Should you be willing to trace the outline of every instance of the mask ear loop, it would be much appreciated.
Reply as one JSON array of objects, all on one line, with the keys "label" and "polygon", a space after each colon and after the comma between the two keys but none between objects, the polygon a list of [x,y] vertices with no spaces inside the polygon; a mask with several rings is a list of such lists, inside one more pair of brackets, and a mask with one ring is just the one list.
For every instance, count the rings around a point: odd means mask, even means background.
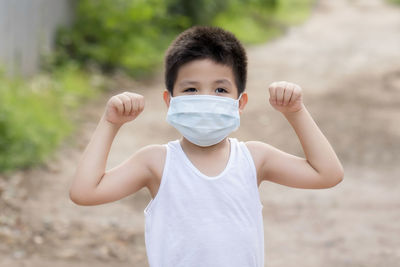
[{"label": "mask ear loop", "polygon": [[242,96],[243,92],[241,93],[240,94],[237,100],[240,100]]}]

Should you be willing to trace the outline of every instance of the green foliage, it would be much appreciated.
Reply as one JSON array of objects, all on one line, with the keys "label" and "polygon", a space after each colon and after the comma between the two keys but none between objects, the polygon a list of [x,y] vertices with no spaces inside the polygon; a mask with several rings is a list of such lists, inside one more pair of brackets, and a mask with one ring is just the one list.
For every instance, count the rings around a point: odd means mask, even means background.
[{"label": "green foliage", "polygon": [[78,5],[75,24],[72,28],[60,30],[57,40],[57,50],[55,64],[60,65],[73,59],[84,65],[91,64],[97,64],[106,72],[120,67],[133,75],[142,75],[150,72],[161,62],[163,52],[172,35],[171,30],[187,25],[187,21],[181,17],[175,20],[167,16],[164,1],[160,0],[119,0],[115,1],[105,0],[81,0]]},{"label": "green foliage", "polygon": [[387,0],[390,2],[395,4],[399,4],[400,6],[400,0]]},{"label": "green foliage", "polygon": [[[65,28],[60,30],[57,40],[57,51],[52,61],[53,65],[62,65],[73,60],[84,66],[93,64],[98,66],[104,71],[112,71],[116,69],[122,69],[135,77],[141,76],[152,73],[162,62],[165,49],[177,34],[193,25],[213,25],[215,17],[227,10],[233,10],[238,7],[246,10],[273,9],[278,0],[151,0],[80,0],[78,3],[75,23],[72,28]],[[233,17],[228,11],[227,16],[218,19],[233,28],[238,27],[249,32],[252,37],[247,39],[253,40],[264,32],[254,27],[253,17],[246,17],[249,13],[235,13],[241,17]]]},{"label": "green foliage", "polygon": [[221,12],[225,10],[230,4],[231,0],[167,0],[167,10],[169,15],[174,16],[183,17],[187,23],[183,26],[189,27],[193,25],[206,25],[210,24],[216,15]]},{"label": "green foliage", "polygon": [[261,1],[262,0],[238,0],[234,1],[231,1],[229,8],[217,15],[213,21],[213,25],[219,26],[232,32],[244,43],[257,43],[265,41],[271,37],[276,35],[279,33],[279,29],[270,24],[270,18],[276,8],[277,2],[276,0]]},{"label": "green foliage", "polygon": [[299,23],[305,20],[309,15],[311,7],[315,0],[237,0],[232,2],[229,9],[221,13],[214,19],[213,24],[224,28],[234,33],[243,43],[252,44],[264,42],[279,35],[288,25]]},{"label": "green foliage", "polygon": [[56,65],[62,65],[71,60],[75,61],[82,65],[97,65],[104,71],[112,71],[116,69],[122,69],[136,77],[151,73],[162,62],[164,51],[175,36],[186,28],[195,25],[213,25],[220,26],[236,34],[244,43],[254,43],[263,41],[282,32],[280,21],[299,21],[307,14],[310,4],[313,0],[164,0],[79,0],[77,8],[76,21],[72,28],[60,30],[57,40],[57,50],[56,55],[52,61]]},{"label": "green foliage", "polygon": [[289,25],[296,24],[300,23],[309,17],[311,10],[311,6],[314,4],[315,0],[279,0],[279,4],[278,4],[274,13],[274,18],[278,21],[283,24]]},{"label": "green foliage", "polygon": [[82,101],[96,94],[98,90],[91,85],[91,77],[80,71],[74,65],[68,65],[55,71],[53,75],[45,74],[38,75],[28,82],[16,78],[12,80],[0,74],[0,172],[6,172],[14,169],[27,167],[42,162],[74,128],[70,117],[71,111],[78,107]]}]

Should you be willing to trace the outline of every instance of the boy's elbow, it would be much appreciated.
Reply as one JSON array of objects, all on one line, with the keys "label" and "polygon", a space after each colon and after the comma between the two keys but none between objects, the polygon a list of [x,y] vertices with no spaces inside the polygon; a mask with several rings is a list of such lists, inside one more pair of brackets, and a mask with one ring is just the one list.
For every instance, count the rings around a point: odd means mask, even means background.
[{"label": "boy's elbow", "polygon": [[69,197],[72,202],[78,205],[83,205],[81,204],[82,202],[82,201],[78,194],[74,191],[73,192],[72,187],[69,191]]},{"label": "boy's elbow", "polygon": [[336,185],[342,182],[344,178],[344,169],[342,165],[340,164],[338,171],[337,178],[337,183],[334,185]]},{"label": "boy's elbow", "polygon": [[332,175],[329,180],[330,180],[329,185],[328,183],[327,188],[330,188],[335,186],[342,182],[344,178],[344,171],[342,167],[334,174],[336,175]]},{"label": "boy's elbow", "polygon": [[330,187],[333,187],[337,185],[343,181],[344,177],[343,173],[342,175],[338,176],[337,177],[334,181]]},{"label": "boy's elbow", "polygon": [[88,201],[87,197],[82,197],[83,194],[80,193],[75,190],[74,191],[72,187],[69,191],[69,197],[72,202],[78,205],[82,206],[86,206],[93,205]]}]

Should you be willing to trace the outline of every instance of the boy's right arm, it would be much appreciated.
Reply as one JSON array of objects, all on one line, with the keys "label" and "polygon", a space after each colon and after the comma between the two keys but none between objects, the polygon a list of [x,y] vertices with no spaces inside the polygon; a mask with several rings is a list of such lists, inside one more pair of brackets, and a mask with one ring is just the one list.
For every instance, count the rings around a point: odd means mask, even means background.
[{"label": "boy's right arm", "polygon": [[148,146],[138,151],[125,161],[118,166],[106,172],[105,168],[109,152],[113,141],[119,129],[123,124],[136,118],[142,111],[144,107],[144,100],[142,96],[134,93],[125,92],[125,93],[114,96],[108,101],[106,110],[100,120],[98,125],[78,164],[71,187],[69,192],[71,200],[75,203],[81,205],[98,205],[118,200],[135,192],[148,185],[151,179],[155,175],[153,166],[160,154],[161,155],[162,146]]}]

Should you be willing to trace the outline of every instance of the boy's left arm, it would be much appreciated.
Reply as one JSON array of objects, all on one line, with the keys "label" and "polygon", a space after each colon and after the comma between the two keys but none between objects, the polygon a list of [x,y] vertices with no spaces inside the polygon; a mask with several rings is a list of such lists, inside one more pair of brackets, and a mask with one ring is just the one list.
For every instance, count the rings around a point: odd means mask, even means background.
[{"label": "boy's left arm", "polygon": [[344,174],[343,168],[334,151],[330,144],[318,127],[303,103],[302,97],[303,95],[301,87],[295,84],[286,82],[274,82],[269,87],[270,97],[269,102],[273,107],[284,115],[295,131],[303,148],[306,159],[286,153],[270,145],[259,142],[248,142],[246,143],[253,157],[257,170],[259,180],[267,180],[292,187],[313,189],[322,188],[326,188],[334,186],[342,181]]}]

